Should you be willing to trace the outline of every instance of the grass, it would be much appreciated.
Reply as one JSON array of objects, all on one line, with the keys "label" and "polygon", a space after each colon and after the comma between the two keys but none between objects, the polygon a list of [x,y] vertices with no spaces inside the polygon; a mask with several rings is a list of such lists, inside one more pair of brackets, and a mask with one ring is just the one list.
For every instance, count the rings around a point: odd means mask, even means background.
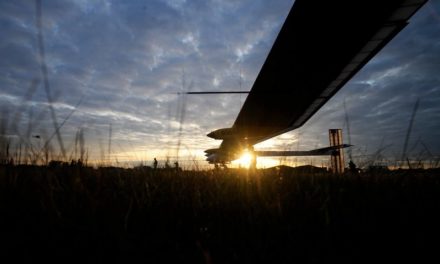
[{"label": "grass", "polygon": [[288,263],[296,262],[315,263],[331,261],[358,263],[385,260],[396,262],[409,259],[419,262],[435,256],[436,240],[439,234],[440,180],[439,170],[399,171],[378,175],[369,174],[337,176],[323,173],[299,174],[286,168],[251,172],[243,170],[194,171],[106,168],[94,168],[53,164],[53,166],[17,166],[5,165],[0,167],[1,253],[2,257],[11,257],[19,261],[50,260],[99,262],[116,261],[163,263]]}]

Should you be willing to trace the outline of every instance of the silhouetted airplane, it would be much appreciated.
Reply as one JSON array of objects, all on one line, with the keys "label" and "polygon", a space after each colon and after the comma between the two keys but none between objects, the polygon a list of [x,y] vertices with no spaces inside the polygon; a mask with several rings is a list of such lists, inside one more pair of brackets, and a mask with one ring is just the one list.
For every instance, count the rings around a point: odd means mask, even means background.
[{"label": "silhouetted airplane", "polygon": [[[344,0],[325,1],[313,0],[296,0],[269,54],[232,127],[215,130],[206,136],[213,138],[223,140],[219,148],[206,150],[207,162],[219,164],[224,164],[238,158],[244,148],[253,151],[253,145],[268,139],[300,127],[315,113],[400,31],[408,24],[408,19],[428,0],[366,0],[362,1]],[[307,152],[298,152],[297,154],[305,155],[320,154],[319,149]],[[333,151],[349,145],[341,145],[323,149]],[[269,153],[260,152],[260,154],[277,154]]]}]

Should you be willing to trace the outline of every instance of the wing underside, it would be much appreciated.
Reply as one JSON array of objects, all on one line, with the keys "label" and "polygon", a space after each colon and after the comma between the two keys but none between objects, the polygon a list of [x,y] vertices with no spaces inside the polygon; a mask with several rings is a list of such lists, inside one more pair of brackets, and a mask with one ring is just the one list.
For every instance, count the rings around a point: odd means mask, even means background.
[{"label": "wing underside", "polygon": [[229,149],[255,144],[270,138],[300,127],[334,95],[341,88],[408,23],[408,20],[427,0],[396,0],[340,1],[296,0],[255,82],[231,129],[234,133],[232,137],[224,138],[220,148]]}]

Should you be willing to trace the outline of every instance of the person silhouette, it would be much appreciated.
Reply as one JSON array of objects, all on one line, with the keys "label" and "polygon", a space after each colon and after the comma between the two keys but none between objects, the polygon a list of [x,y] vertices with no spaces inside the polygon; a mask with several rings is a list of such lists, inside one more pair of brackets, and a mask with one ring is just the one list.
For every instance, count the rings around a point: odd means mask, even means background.
[{"label": "person silhouette", "polygon": [[156,158],[154,158],[153,164],[153,168],[156,169],[157,169],[158,162]]}]

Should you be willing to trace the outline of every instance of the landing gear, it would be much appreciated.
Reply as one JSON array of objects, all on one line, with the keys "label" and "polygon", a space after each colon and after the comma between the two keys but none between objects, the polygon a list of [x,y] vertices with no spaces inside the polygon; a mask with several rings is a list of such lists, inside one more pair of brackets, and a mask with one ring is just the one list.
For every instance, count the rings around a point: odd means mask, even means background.
[{"label": "landing gear", "polygon": [[226,169],[228,168],[225,163],[214,163],[215,169],[218,170],[221,168]]},{"label": "landing gear", "polygon": [[251,158],[250,165],[249,164],[249,169],[254,170],[256,170],[257,162],[257,156],[254,150],[253,146],[249,147],[248,146],[248,150],[250,154]]}]

